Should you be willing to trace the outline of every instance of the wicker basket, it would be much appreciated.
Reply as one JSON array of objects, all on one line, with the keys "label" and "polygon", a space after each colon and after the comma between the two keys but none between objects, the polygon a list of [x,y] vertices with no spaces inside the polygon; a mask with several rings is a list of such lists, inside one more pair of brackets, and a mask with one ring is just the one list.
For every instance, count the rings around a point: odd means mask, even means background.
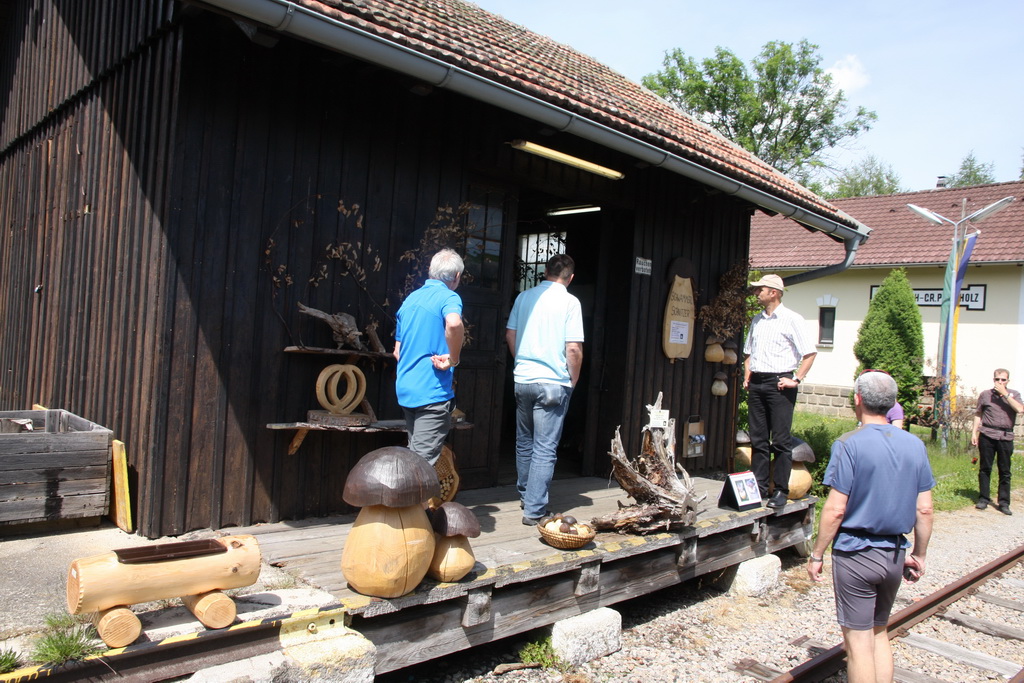
[{"label": "wicker basket", "polygon": [[590,534],[567,534],[548,530],[538,524],[537,528],[540,533],[542,538],[551,546],[561,549],[576,549],[584,546],[594,539],[596,535],[596,531],[591,528]]},{"label": "wicker basket", "polygon": [[443,502],[449,502],[454,499],[458,490],[460,479],[455,466],[453,451],[446,445],[444,445],[440,456],[434,466],[436,472],[441,486],[441,493],[440,497]]}]

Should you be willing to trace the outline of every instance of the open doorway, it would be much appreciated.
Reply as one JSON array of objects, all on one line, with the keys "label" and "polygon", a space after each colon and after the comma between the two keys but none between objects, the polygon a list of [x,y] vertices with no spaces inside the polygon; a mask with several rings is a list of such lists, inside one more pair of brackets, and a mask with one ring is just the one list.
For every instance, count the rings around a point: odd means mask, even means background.
[{"label": "open doorway", "polygon": [[[600,263],[601,232],[603,223],[601,208],[597,204],[572,203],[545,193],[524,189],[520,196],[516,218],[516,269],[512,299],[520,292],[543,280],[545,263],[550,256],[559,253],[568,253],[575,260],[575,276],[568,291],[580,300],[584,327],[584,358],[579,382],[573,392],[560,441],[555,477],[579,476],[584,469],[589,399],[592,381],[594,325]],[[508,362],[504,385],[504,403],[499,462],[499,484],[515,483],[515,424],[516,406],[514,397],[513,362]],[[570,207],[590,209],[560,213],[556,210]]]}]

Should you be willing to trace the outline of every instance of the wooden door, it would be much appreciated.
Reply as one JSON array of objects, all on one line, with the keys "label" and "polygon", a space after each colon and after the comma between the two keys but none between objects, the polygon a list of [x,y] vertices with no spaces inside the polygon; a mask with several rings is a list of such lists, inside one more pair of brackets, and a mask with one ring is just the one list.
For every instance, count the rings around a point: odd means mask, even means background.
[{"label": "wooden door", "polygon": [[469,227],[465,253],[466,275],[457,292],[462,296],[468,340],[455,375],[456,403],[474,427],[468,430],[453,430],[451,438],[463,488],[490,486],[496,481],[502,418],[504,380],[508,357],[504,332],[513,292],[514,237],[513,219],[510,213],[510,192],[502,188],[482,186],[472,187],[467,218]]}]

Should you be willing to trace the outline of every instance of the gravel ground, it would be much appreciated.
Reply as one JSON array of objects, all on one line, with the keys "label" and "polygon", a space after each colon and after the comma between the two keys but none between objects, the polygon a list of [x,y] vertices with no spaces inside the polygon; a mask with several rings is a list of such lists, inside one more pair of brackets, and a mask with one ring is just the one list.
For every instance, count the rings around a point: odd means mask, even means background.
[{"label": "gravel ground", "polygon": [[[380,677],[380,683],[407,681],[447,683],[525,683],[622,681],[627,683],[748,681],[757,680],[730,668],[736,661],[747,658],[784,672],[810,657],[807,646],[791,645],[801,635],[830,647],[842,641],[841,631],[835,621],[830,560],[826,560],[825,581],[816,585],[807,579],[804,560],[789,552],[781,553],[782,572],[778,586],[763,596],[747,598],[727,596],[707,577],[613,606],[623,617],[622,650],[566,672],[549,669],[520,669],[501,674],[494,668],[518,661],[518,650],[526,643],[540,640],[546,634],[542,630]],[[1015,491],[1013,501],[1018,516],[1008,517],[991,508],[981,512],[970,507],[958,511],[936,513],[926,575],[916,584],[902,584],[895,611],[1024,544],[1024,491]],[[914,632],[988,654],[1024,667],[1024,643],[983,635],[943,620],[933,619],[916,628]],[[899,643],[894,648],[897,666],[958,683],[993,680],[994,675]],[[1024,615],[971,597],[957,604],[957,611],[1024,629]],[[1018,566],[1003,576],[1008,579],[989,583],[982,591],[1024,602],[1024,569]],[[845,674],[839,673],[830,680],[845,681]]]}]

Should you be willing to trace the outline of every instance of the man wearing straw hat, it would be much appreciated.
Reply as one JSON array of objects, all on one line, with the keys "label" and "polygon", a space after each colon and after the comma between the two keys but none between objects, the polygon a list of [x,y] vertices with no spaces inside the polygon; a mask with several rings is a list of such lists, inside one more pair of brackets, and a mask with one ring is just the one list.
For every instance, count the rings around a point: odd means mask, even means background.
[{"label": "man wearing straw hat", "polygon": [[[805,319],[782,304],[783,280],[777,275],[769,274],[750,284],[764,311],[753,318],[744,346],[744,387],[748,392],[748,419],[752,451],[751,468],[757,480],[762,500],[767,499],[766,507],[781,508],[786,504],[792,465],[791,425],[799,385],[809,371],[816,355],[816,347],[805,331]],[[768,499],[771,451],[775,453],[774,472],[774,491]]]}]

